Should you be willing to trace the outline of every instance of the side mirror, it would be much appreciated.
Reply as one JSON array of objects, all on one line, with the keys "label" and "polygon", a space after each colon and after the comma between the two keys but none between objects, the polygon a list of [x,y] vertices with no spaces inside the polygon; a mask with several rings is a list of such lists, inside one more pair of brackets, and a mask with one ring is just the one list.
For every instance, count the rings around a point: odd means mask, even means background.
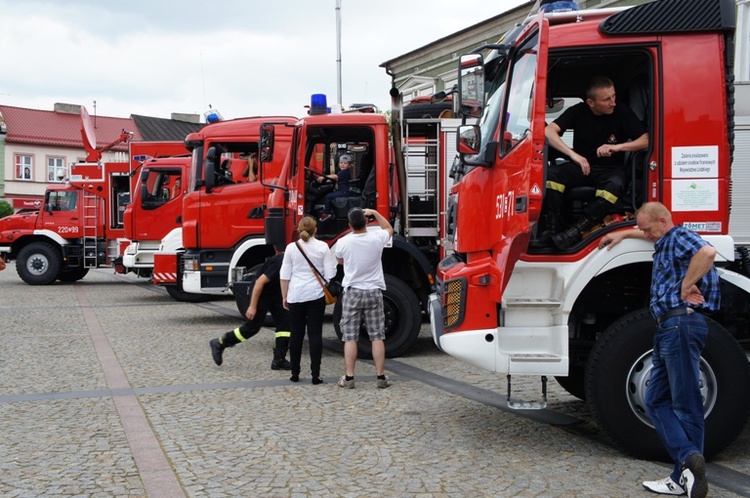
[{"label": "side mirror", "polygon": [[480,152],[481,142],[481,131],[478,125],[461,125],[458,129],[458,135],[457,150],[460,154],[475,155]]},{"label": "side mirror", "polygon": [[215,185],[216,161],[217,151],[215,147],[210,147],[206,153],[206,157],[204,163],[204,178],[205,192],[209,194]]},{"label": "side mirror", "polygon": [[140,177],[141,182],[144,183],[147,181],[149,174],[149,170],[144,168],[144,169],[141,170]]},{"label": "side mirror", "polygon": [[145,183],[141,185],[140,195],[141,199],[141,204],[143,205],[147,203],[150,199],[149,198],[148,187]]},{"label": "side mirror", "polygon": [[260,129],[259,154],[259,160],[262,162],[268,162],[272,161],[273,157],[275,134],[275,127],[270,124],[263,124]]},{"label": "side mirror", "polygon": [[484,99],[484,64],[481,54],[466,54],[461,56],[459,60],[458,83],[458,113],[466,117],[477,118],[482,116],[485,104]]}]

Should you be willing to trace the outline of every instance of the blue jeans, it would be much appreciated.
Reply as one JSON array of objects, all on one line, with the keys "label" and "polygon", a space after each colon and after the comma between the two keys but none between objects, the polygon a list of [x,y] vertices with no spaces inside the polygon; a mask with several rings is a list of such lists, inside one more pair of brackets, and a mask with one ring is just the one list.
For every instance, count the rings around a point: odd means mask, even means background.
[{"label": "blue jeans", "polygon": [[697,452],[703,455],[704,441],[704,412],[699,383],[700,373],[700,356],[706,340],[708,329],[704,315],[695,313],[668,318],[658,325],[654,336],[653,367],[646,395],[646,405],[648,413],[662,442],[675,463],[675,467],[671,476],[675,482],[679,482],[683,462],[691,454]]},{"label": "blue jeans", "polygon": [[348,197],[349,193],[337,190],[329,193],[325,196],[324,201],[325,205],[324,206],[324,213],[332,214],[333,209],[333,205],[334,199],[342,197]]}]

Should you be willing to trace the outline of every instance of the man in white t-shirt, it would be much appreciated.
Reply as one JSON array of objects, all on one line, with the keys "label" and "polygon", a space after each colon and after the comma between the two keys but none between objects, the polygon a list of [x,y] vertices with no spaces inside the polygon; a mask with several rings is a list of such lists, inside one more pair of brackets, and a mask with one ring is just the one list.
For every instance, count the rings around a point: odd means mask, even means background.
[{"label": "man in white t-shirt", "polygon": [[[360,325],[364,318],[369,337],[372,343],[372,354],[376,369],[378,388],[387,388],[390,384],[385,374],[385,321],[382,292],[386,288],[381,259],[383,249],[388,243],[393,235],[393,229],[388,220],[375,210],[355,208],[348,213],[349,226],[354,230],[336,243],[335,256],[344,269],[342,304],[340,327],[344,348],[346,375],[341,377],[338,386],[351,389],[355,387],[354,376]],[[380,225],[380,229],[368,230],[366,219],[372,215]]]}]

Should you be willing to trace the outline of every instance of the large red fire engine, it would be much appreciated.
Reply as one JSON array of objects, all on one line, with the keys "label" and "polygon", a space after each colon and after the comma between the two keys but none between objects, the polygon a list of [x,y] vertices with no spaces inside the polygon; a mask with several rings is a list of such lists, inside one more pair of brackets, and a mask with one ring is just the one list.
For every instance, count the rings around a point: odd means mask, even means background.
[{"label": "large red fire engine", "polygon": [[[155,256],[153,283],[165,286],[172,297],[184,301],[201,301],[211,296],[229,293],[233,274],[238,281],[246,269],[261,263],[273,253],[273,247],[266,245],[262,238],[265,201],[270,191],[269,182],[278,175],[288,150],[291,137],[292,125],[298,119],[291,117],[253,117],[213,123],[186,137],[185,146],[192,151],[191,177],[183,202],[182,225],[165,236],[160,249]],[[259,153],[260,125],[267,122],[277,123],[281,128],[274,150],[266,148],[267,161],[256,171],[247,171],[248,166]]]},{"label": "large red fire engine", "polygon": [[[434,340],[441,350],[482,368],[507,375],[509,406],[538,407],[545,403],[522,402],[511,399],[511,375],[541,375],[543,394],[550,374],[571,394],[586,400],[600,426],[620,447],[645,458],[665,456],[644,406],[644,394],[650,377],[652,338],[655,323],[648,310],[653,244],[631,238],[610,250],[596,249],[602,234],[634,226],[633,211],[645,201],[661,201],[673,212],[674,220],[698,232],[717,249],[722,288],[722,310],[710,317],[710,333],[702,358],[701,384],[706,414],[706,455],[715,454],[737,437],[750,414],[750,367],[740,342],[747,344],[750,319],[750,250],[735,244],[729,233],[731,172],[734,132],[733,37],[736,7],[731,0],[662,0],[629,8],[558,12],[535,15],[509,33],[484,57],[486,46],[460,58],[457,111],[465,116],[480,117],[480,124],[459,127],[459,160],[448,206],[448,233],[455,252],[441,261],[437,271],[437,291],[431,298],[430,314]],[[545,173],[550,158],[543,131],[561,109],[580,100],[587,80],[594,75],[608,75],[616,84],[618,103],[627,102],[649,131],[650,145],[628,161],[628,189],[602,225],[584,236],[582,241],[565,251],[543,247],[529,248],[544,199]],[[566,214],[575,219],[592,192],[566,192]],[[734,163],[735,171],[747,165]]]},{"label": "large red fire engine", "polygon": [[101,162],[102,152],[130,138],[131,134],[123,132],[119,139],[98,149],[88,113],[82,108],[82,136],[87,155],[86,162],[70,164],[67,171],[60,171],[61,178],[67,180],[65,184],[51,185],[47,188],[43,205],[39,211],[6,217],[0,220],[0,253],[4,253],[8,260],[16,259],[18,275],[29,285],[47,285],[59,280],[69,283],[83,278],[92,267],[113,266],[120,272],[128,271],[118,262],[121,249],[128,244],[123,216],[138,178],[132,174],[137,164],[132,158],[141,155],[173,154],[185,151],[182,142],[133,142],[129,143],[131,162]]},{"label": "large red fire engine", "polygon": [[[270,195],[266,212],[265,238],[268,244],[281,248],[297,238],[296,227],[300,218],[308,214],[321,220],[326,194],[334,188],[324,177],[337,171],[340,155],[347,154],[353,158],[349,196],[334,199],[332,216],[318,223],[317,237],[333,246],[339,238],[349,232],[347,213],[353,207],[365,207],[377,210],[392,222],[396,234],[382,255],[387,289],[384,294],[386,321],[386,354],[390,357],[403,355],[418,338],[422,319],[434,281],[434,268],[443,253],[439,245],[443,191],[445,184],[445,147],[456,135],[448,121],[441,123],[436,119],[411,113],[416,119],[406,121],[402,128],[396,113],[390,125],[381,114],[354,112],[334,114],[327,113],[324,96],[315,95],[310,106],[310,115],[302,118],[296,123],[291,150],[280,176],[278,187]],[[264,125],[261,139],[272,144],[279,126]],[[364,338],[359,347],[362,356],[370,355],[370,343]],[[340,302],[334,308],[334,323],[337,327]],[[394,139],[391,147],[390,130]]]}]

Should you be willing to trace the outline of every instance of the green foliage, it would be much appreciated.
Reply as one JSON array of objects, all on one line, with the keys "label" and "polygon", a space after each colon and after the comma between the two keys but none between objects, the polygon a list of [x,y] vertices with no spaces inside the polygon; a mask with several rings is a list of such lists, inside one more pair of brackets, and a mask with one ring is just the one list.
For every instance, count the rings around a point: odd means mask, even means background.
[{"label": "green foliage", "polygon": [[0,201],[0,218],[2,218],[10,215],[14,213],[14,209],[13,208],[8,202],[3,200],[4,201]]}]

